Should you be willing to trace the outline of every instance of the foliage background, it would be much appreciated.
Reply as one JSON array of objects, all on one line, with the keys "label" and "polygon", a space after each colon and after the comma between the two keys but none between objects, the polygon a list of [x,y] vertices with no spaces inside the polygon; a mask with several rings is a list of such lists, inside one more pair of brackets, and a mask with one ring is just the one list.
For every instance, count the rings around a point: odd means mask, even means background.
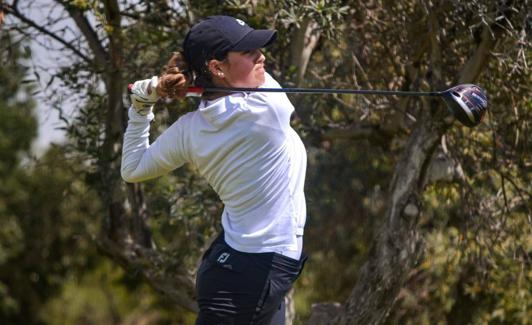
[{"label": "foliage background", "polygon": [[[118,65],[124,80],[131,81],[156,74],[183,38],[192,21],[202,16],[223,13],[243,18],[252,25],[279,29],[279,40],[267,51],[268,69],[283,85],[338,88],[407,89],[444,89],[460,80],[459,70],[481,39],[484,26],[499,26],[490,32],[501,34],[477,83],[487,90],[491,107],[485,122],[474,130],[455,124],[446,132],[434,157],[432,173],[445,175],[425,184],[421,199],[423,210],[419,223],[425,245],[423,257],[409,276],[386,322],[390,324],[528,324],[532,318],[531,156],[530,45],[530,15],[527,1],[484,2],[480,1],[287,1],[118,1],[123,21],[119,31],[106,18],[106,1],[47,1],[37,3],[50,14],[44,25],[70,19],[76,9],[89,17],[104,49],[113,46],[112,33],[118,33],[125,60]],[[46,84],[46,67],[35,66],[28,44],[48,38],[14,12],[27,13],[36,2],[5,2],[6,23],[2,26],[0,48],[0,297],[0,322],[4,324],[193,324],[194,313],[177,306],[150,286],[139,269],[124,266],[98,244],[99,232],[107,227],[106,175],[101,172],[107,133],[105,106],[109,101],[101,62],[83,59],[90,51],[86,44],[70,40],[78,55],[63,44],[45,43],[58,57],[71,59],[55,73],[47,72],[56,82]],[[390,179],[415,122],[427,106],[419,99],[336,96],[290,96],[299,114],[293,123],[307,146],[309,161],[306,188],[309,214],[304,247],[311,258],[294,291],[297,325],[307,321],[313,303],[346,300],[357,280],[359,269],[367,258],[372,239],[382,229]],[[166,268],[181,267],[194,268],[203,249],[217,232],[221,205],[208,185],[187,166],[142,186],[153,243],[168,257]],[[31,143],[37,135],[35,100],[43,101],[48,109],[63,112],[68,97],[75,97],[76,115],[62,115],[68,141],[51,146],[40,158],[32,155]],[[192,99],[177,103],[160,103],[156,108],[153,139],[185,111],[194,110],[197,103]],[[313,22],[319,38],[305,67],[303,56],[293,48],[298,32]],[[74,25],[71,30],[51,29],[62,37],[79,34]],[[431,45],[434,29],[441,53],[431,53]],[[124,83],[122,101],[127,104]]]}]

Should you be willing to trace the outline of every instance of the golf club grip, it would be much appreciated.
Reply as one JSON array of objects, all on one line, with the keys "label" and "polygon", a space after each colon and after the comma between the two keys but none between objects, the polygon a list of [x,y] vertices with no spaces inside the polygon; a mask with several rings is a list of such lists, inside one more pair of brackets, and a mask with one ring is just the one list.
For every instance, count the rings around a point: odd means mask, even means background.
[{"label": "golf club grip", "polygon": [[[196,97],[201,96],[201,95],[204,91],[204,89],[200,87],[189,87],[187,90],[186,97]],[[132,89],[134,84],[130,83],[127,88],[128,90],[128,94],[131,95],[132,93]]]}]

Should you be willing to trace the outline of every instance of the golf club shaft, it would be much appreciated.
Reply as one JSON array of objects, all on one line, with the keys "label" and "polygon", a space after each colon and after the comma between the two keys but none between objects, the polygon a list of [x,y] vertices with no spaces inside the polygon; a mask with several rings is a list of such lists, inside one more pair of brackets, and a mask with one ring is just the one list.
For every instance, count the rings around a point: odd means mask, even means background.
[{"label": "golf club shaft", "polygon": [[[447,91],[434,91],[430,92],[408,91],[378,90],[346,89],[333,89],[311,88],[233,88],[235,87],[229,88],[220,87],[214,88],[188,87],[186,96],[200,96],[206,92],[223,92],[227,93],[242,92],[257,92],[280,93],[294,93],[317,94],[348,94],[371,95],[398,96],[428,96],[432,97],[443,96]],[[128,84],[128,90],[132,89],[133,84]]]},{"label": "golf club shaft", "polygon": [[309,88],[211,88],[189,87],[187,94],[190,95],[200,95],[205,92],[271,92],[294,93],[319,94],[359,94],[364,95],[407,96],[442,96],[444,92],[427,92],[405,91],[379,90],[365,90],[343,89],[331,89]]}]

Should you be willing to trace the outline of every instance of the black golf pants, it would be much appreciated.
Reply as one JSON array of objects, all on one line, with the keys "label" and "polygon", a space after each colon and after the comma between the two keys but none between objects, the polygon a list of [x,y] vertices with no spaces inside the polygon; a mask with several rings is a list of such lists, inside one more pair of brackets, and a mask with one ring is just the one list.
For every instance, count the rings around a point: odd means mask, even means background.
[{"label": "black golf pants", "polygon": [[200,311],[195,325],[284,325],[284,298],[303,268],[306,258],[304,254],[299,261],[276,253],[246,253],[234,250],[224,242],[222,233],[205,254],[201,265],[198,271],[196,284]]}]

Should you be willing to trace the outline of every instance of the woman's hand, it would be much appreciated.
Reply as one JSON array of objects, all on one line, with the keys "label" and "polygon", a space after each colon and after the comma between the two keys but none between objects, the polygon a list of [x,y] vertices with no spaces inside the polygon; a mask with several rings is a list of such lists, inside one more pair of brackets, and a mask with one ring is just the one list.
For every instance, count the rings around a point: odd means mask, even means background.
[{"label": "woman's hand", "polygon": [[132,107],[136,110],[138,114],[145,116],[149,114],[152,110],[153,105],[156,103],[159,98],[159,96],[156,90],[158,83],[158,78],[159,77],[155,76],[150,79],[136,81],[133,85],[130,90],[131,94],[130,96]]},{"label": "woman's hand", "polygon": [[156,87],[156,91],[159,96],[164,97],[171,99],[181,99],[185,97],[187,92],[188,84],[188,80],[186,76],[179,68],[175,67],[166,70],[159,78],[158,83]]}]

